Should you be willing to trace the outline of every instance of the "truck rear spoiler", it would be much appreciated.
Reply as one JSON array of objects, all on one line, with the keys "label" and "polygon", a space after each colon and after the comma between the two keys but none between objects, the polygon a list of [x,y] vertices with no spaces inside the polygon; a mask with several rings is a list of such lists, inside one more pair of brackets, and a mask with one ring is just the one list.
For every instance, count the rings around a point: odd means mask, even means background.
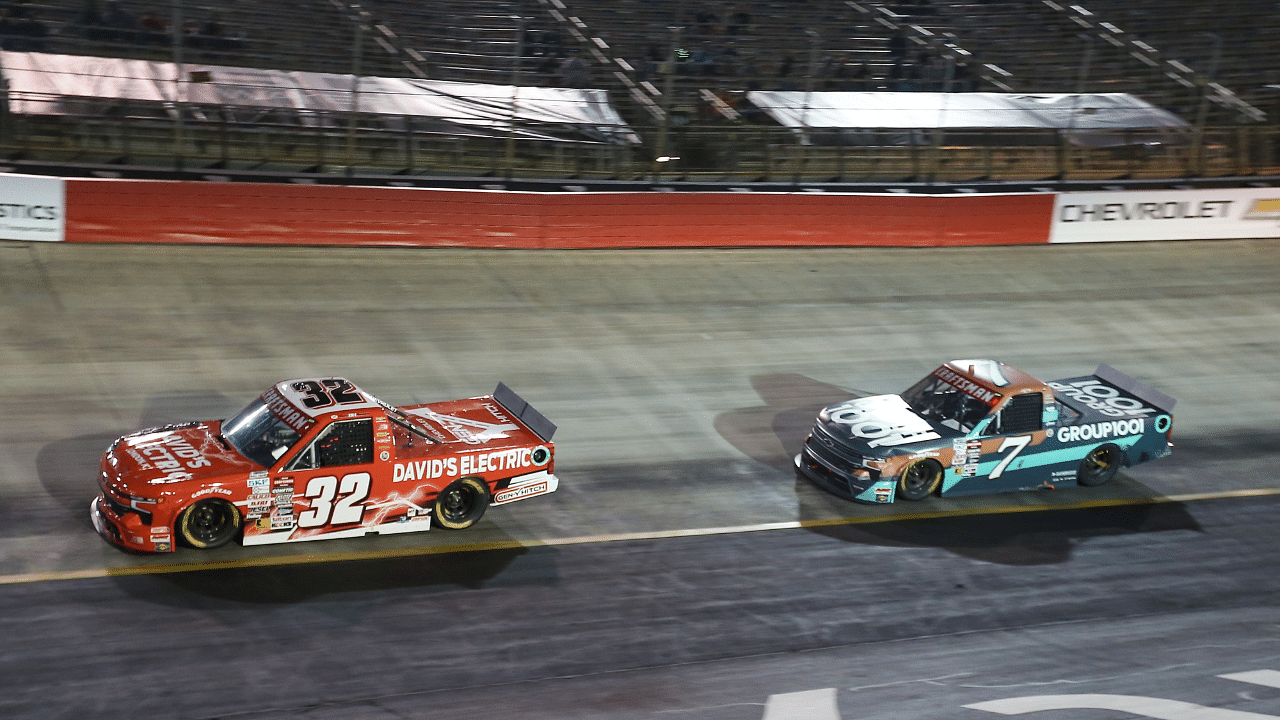
[{"label": "truck rear spoiler", "polygon": [[1095,372],[1095,377],[1117,388],[1134,396],[1167,413],[1172,413],[1176,400],[1106,364],[1100,364]]},{"label": "truck rear spoiler", "polygon": [[499,382],[492,395],[493,399],[509,412],[516,416],[528,428],[545,442],[550,442],[556,430],[556,425],[548,419],[502,382]]}]

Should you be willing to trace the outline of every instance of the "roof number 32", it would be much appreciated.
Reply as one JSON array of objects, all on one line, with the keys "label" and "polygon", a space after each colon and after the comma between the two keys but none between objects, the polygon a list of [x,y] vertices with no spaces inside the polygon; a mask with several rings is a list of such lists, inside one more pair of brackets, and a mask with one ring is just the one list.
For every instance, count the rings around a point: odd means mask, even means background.
[{"label": "roof number 32", "polygon": [[362,403],[364,399],[349,381],[337,379],[328,379],[321,381],[309,380],[293,383],[292,390],[303,394],[302,402],[309,409],[317,409],[336,404]]}]

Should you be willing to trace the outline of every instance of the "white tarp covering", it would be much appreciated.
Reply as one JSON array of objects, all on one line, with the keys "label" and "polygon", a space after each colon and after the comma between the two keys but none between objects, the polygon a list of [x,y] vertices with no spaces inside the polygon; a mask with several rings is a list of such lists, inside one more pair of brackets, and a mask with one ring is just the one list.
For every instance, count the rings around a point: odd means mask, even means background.
[{"label": "white tarp covering", "polygon": [[37,53],[0,52],[0,67],[9,89],[9,108],[12,113],[108,117],[121,111],[127,101],[129,114],[172,113],[178,101],[188,106],[196,119],[205,118],[206,108],[217,107],[230,122],[274,122],[304,126],[345,126],[356,96],[360,114],[386,117],[382,123],[389,128],[403,127],[403,117],[425,120],[414,124],[415,130],[456,131],[505,136],[514,118],[518,136],[548,139],[587,139],[631,143],[639,141],[609,102],[606,90],[529,87],[363,76],[353,96],[353,75],[286,71],[194,64],[183,64],[185,82],[177,83],[178,69],[173,63]]},{"label": "white tarp covering", "polygon": [[790,128],[873,130],[877,129],[1010,130],[1064,130],[1077,144],[1101,146],[1150,141],[1154,134],[1165,142],[1173,141],[1179,131],[1189,127],[1187,122],[1128,93],[1080,94],[953,93],[927,92],[841,92],[755,91],[748,93],[748,99],[777,122]]}]

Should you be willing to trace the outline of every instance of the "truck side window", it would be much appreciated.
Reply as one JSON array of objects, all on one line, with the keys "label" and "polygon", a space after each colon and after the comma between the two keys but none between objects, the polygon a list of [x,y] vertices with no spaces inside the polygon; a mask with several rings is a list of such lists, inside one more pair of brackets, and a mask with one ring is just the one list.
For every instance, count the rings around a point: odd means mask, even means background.
[{"label": "truck side window", "polygon": [[1036,392],[1018,395],[1011,398],[1000,412],[994,430],[994,434],[1004,435],[1031,432],[1042,429],[1043,416],[1042,411],[1043,397],[1041,393]]},{"label": "truck side window", "polygon": [[312,444],[296,457],[288,469],[292,470],[313,469],[323,467],[362,464],[367,464],[373,462],[373,428],[371,419],[336,422],[325,428]]}]

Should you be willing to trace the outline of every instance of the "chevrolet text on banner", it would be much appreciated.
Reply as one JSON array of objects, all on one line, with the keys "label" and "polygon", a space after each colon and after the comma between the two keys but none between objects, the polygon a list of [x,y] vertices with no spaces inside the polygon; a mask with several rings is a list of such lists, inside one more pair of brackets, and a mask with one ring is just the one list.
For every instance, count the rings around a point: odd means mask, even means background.
[{"label": "chevrolet text on banner", "polygon": [[0,173],[0,240],[41,241],[63,241],[65,226],[65,204],[64,179],[58,178]]},{"label": "chevrolet text on banner", "polygon": [[1239,188],[1231,189],[1065,193],[1056,196],[1050,242],[1054,243],[1125,241],[1269,238],[1280,238],[1280,188]]}]

